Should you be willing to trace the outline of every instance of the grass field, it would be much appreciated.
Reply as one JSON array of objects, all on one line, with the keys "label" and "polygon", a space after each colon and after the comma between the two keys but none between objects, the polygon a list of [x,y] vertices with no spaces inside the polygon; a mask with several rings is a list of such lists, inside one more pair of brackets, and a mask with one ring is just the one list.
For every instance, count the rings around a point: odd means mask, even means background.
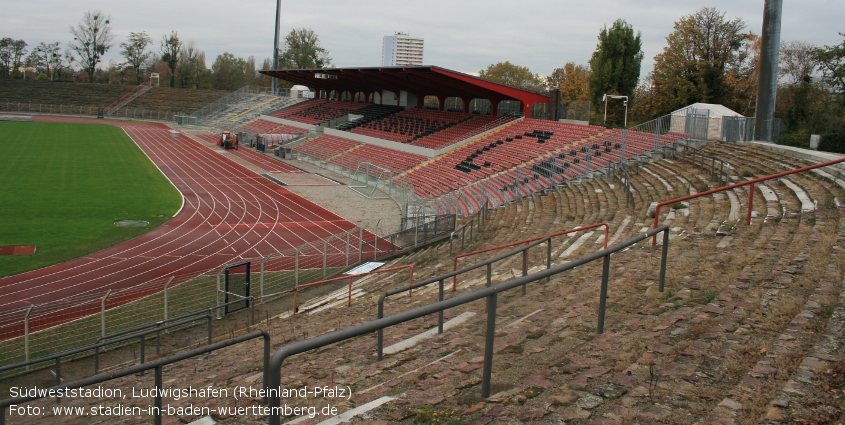
[{"label": "grass field", "polygon": [[[0,256],[0,276],[7,276],[76,258],[105,248],[140,235],[162,224],[174,214],[182,202],[179,193],[120,128],[108,125],[71,124],[21,122],[0,122],[0,246],[15,245],[37,245],[36,255]],[[113,222],[126,219],[147,221],[150,225],[143,227],[118,227]]]}]

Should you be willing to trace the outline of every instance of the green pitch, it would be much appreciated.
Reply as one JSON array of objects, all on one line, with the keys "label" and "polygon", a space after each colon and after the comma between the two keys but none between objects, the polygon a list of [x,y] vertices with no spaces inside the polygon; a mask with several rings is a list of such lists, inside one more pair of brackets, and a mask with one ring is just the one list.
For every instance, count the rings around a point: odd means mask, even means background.
[{"label": "green pitch", "polygon": [[[17,245],[37,245],[35,255],[0,256],[0,276],[7,276],[69,260],[109,247],[142,234],[164,223],[176,212],[182,202],[179,193],[126,134],[121,128],[106,125],[18,122],[0,122],[0,246]],[[146,227],[119,227],[113,223],[118,220],[140,220],[150,222]]]}]

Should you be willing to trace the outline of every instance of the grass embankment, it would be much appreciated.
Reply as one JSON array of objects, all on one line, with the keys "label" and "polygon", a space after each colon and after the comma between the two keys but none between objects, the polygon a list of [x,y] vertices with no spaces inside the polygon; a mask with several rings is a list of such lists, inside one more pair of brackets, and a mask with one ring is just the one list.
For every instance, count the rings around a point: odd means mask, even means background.
[{"label": "grass embankment", "polygon": [[[147,232],[168,220],[180,206],[181,196],[121,128],[106,125],[18,122],[0,122],[0,232],[0,246],[15,245],[37,245],[35,255],[19,256],[0,256],[0,276],[7,276],[69,260],[109,247]],[[143,227],[118,227],[113,223],[118,220],[142,220],[150,223]]]}]

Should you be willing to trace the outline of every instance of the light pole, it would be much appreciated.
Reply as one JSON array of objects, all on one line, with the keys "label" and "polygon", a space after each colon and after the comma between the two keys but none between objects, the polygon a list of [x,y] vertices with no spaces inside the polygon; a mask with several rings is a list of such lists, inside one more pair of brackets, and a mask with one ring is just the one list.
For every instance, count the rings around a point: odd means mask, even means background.
[{"label": "light pole", "polygon": [[[280,26],[281,0],[277,0],[276,15],[275,19],[274,42],[273,60],[272,69],[276,69],[278,66],[279,38]],[[271,79],[271,89],[273,95],[277,95],[277,79],[273,76]]]},{"label": "light pole", "polygon": [[606,126],[607,104],[609,98],[618,99],[624,99],[623,103],[625,110],[623,128],[627,128],[627,112],[628,96],[618,95],[612,95],[604,94],[602,99],[605,103],[604,122]]}]

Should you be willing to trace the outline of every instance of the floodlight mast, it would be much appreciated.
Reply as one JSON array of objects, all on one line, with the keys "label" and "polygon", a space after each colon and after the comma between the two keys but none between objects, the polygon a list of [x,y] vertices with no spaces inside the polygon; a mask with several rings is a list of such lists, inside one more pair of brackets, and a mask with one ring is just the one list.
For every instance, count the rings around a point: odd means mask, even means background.
[{"label": "floodlight mast", "polygon": [[[279,39],[280,26],[280,22],[281,0],[277,0],[277,6],[275,22],[274,41],[274,45],[273,60],[272,69],[276,69],[278,65]],[[272,76],[272,87],[271,85],[272,92],[275,96],[277,93],[277,78]]]}]

